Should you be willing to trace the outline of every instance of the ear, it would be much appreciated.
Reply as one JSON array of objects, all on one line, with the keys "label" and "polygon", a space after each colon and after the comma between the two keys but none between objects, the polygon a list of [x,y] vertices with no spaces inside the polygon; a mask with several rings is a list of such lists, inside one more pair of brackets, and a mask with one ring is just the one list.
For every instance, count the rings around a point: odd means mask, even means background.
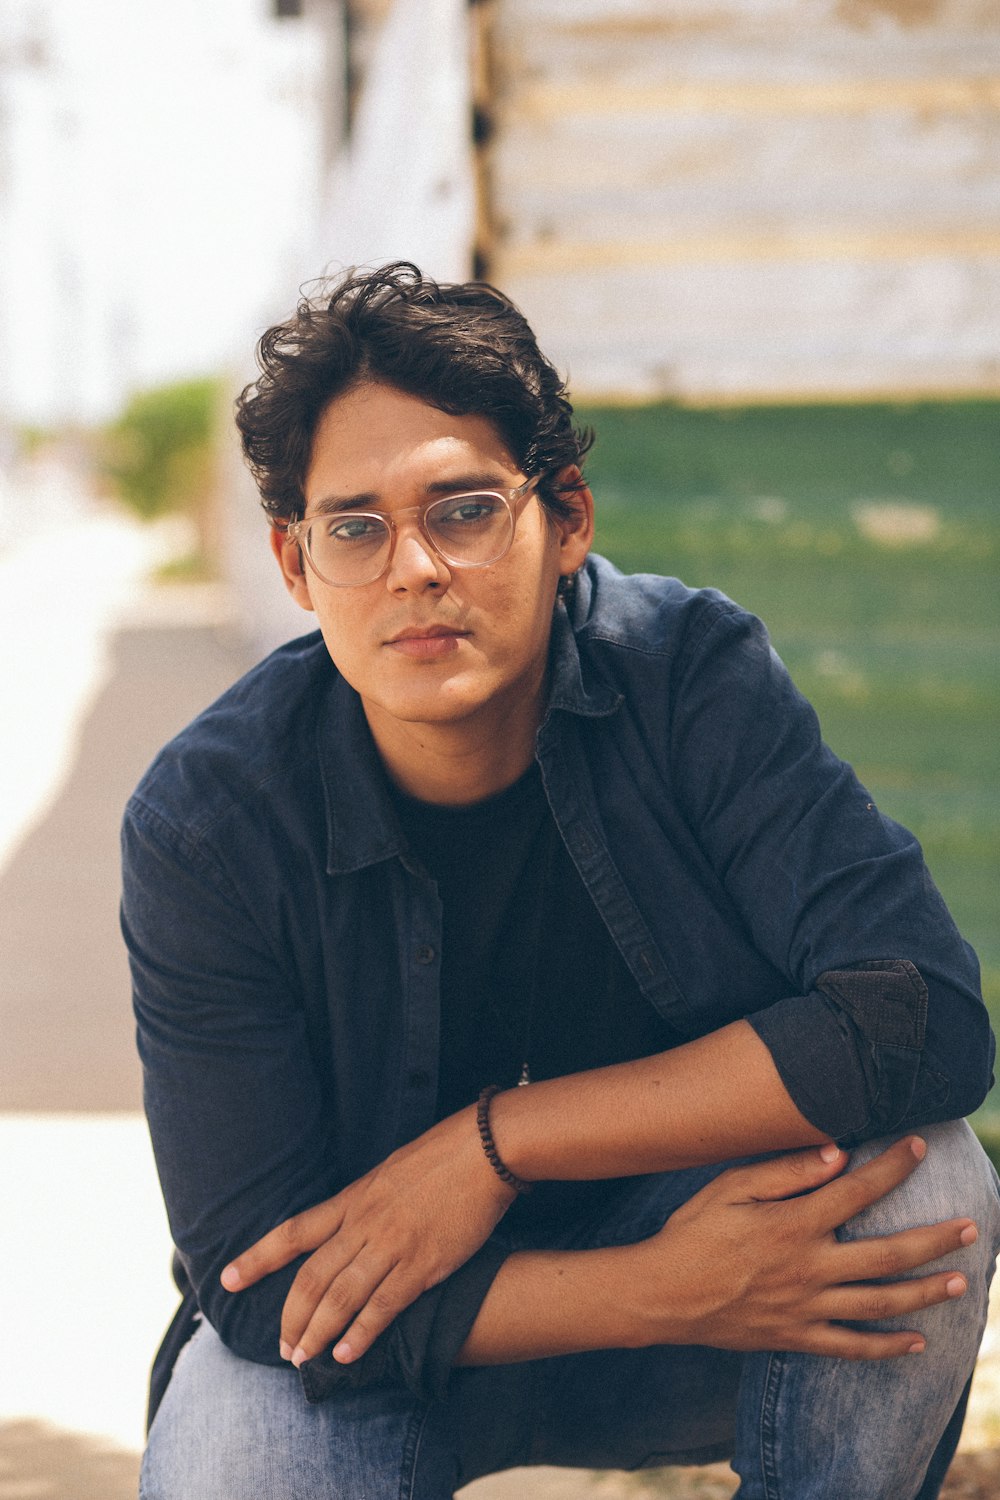
[{"label": "ear", "polygon": [[301,548],[296,542],[288,540],[277,524],[270,527],[270,546],[281,570],[285,585],[293,599],[303,609],[309,612],[313,610],[306,567]]},{"label": "ear", "polygon": [[560,572],[565,578],[575,573],[584,563],[592,545],[594,533],[594,503],[592,494],[577,465],[569,465],[553,477],[552,484],[566,503],[572,507],[572,514],[566,517],[552,517],[551,522],[559,539]]}]

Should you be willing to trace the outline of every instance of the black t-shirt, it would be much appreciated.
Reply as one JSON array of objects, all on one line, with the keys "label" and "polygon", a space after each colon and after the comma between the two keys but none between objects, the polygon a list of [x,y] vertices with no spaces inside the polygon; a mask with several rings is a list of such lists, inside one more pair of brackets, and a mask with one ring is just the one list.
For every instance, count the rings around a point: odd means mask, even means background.
[{"label": "black t-shirt", "polygon": [[[393,791],[398,813],[411,849],[436,882],[443,911],[438,1119],[474,1101],[485,1084],[516,1085],[525,1063],[534,1081],[651,1055],[682,1040],[644,999],[601,919],[559,835],[547,803],[538,766],[534,765],[512,787],[483,802],[458,808],[427,804]],[[533,1194],[536,1211],[583,1207],[587,1192]]]}]

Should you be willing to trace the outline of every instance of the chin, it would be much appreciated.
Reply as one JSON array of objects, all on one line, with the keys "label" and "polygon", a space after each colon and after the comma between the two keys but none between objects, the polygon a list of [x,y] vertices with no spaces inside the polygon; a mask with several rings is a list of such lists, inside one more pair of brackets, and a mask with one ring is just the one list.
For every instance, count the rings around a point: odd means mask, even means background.
[{"label": "chin", "polygon": [[400,722],[434,724],[458,723],[474,715],[483,705],[478,701],[469,702],[463,699],[448,699],[443,702],[440,695],[425,698],[417,695],[407,701],[383,705],[384,711]]},{"label": "chin", "polygon": [[386,694],[380,701],[380,706],[384,712],[404,722],[419,722],[443,724],[461,721],[488,707],[494,696],[483,689],[482,684],[475,685],[454,679],[446,681],[414,683],[404,690]]}]

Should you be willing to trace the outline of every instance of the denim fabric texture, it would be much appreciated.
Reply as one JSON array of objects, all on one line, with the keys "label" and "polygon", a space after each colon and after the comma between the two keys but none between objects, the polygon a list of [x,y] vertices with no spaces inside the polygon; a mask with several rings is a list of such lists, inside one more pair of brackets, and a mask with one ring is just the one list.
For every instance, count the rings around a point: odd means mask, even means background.
[{"label": "denim fabric texture", "polygon": [[[961,1424],[947,1424],[963,1397],[985,1324],[988,1286],[1000,1237],[1000,1208],[995,1173],[963,1121],[927,1129],[928,1154],[911,1178],[840,1231],[847,1239],[878,1235],[932,1219],[971,1213],[981,1228],[977,1245],[947,1257],[947,1267],[964,1272],[970,1287],[964,1298],[897,1321],[926,1334],[926,1353],[886,1362],[851,1362],[789,1354],[750,1355],[693,1347],[601,1351],[505,1367],[455,1370],[445,1400],[423,1403],[404,1390],[346,1391],[319,1406],[304,1403],[293,1371],[267,1368],[235,1357],[205,1323],[184,1350],[151,1433],[142,1475],[140,1500],[397,1500],[447,1500],[458,1486],[499,1469],[534,1464],[630,1469],[731,1458],[740,1479],[739,1500],[935,1500]],[[654,1232],[671,1212],[723,1168],[713,1167],[636,1179],[621,1187],[603,1219],[559,1240],[566,1249],[633,1242]],[[853,1153],[852,1169],[889,1143],[881,1140]]]},{"label": "denim fabric texture", "polygon": [[[822,744],[814,712],[793,686],[759,621],[720,594],[652,576],[627,577],[593,557],[554,619],[549,702],[535,750],[560,836],[643,994],[684,1037],[694,1038],[745,1016],[765,1042],[793,1099],[810,1121],[848,1145],[972,1110],[990,1085],[993,1042],[978,990],[978,967],[926,872],[916,839],[879,811],[852,771]],[[124,826],[123,930],[129,948],[147,1113],[189,1310],[197,1304],[231,1350],[246,1360],[277,1366],[279,1314],[298,1263],[234,1298],[218,1284],[221,1267],[278,1222],[339,1190],[435,1120],[441,914],[435,886],[407,854],[360,703],[316,634],[283,647],[245,677],[160,753],[129,803]],[[159,1361],[159,1391],[169,1372],[173,1348]]]}]

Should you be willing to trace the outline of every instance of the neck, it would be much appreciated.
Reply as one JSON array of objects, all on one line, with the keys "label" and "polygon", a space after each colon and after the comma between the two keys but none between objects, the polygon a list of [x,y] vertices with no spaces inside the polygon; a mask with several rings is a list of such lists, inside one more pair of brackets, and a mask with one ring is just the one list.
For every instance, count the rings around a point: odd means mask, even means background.
[{"label": "neck", "polygon": [[389,776],[402,791],[416,799],[440,805],[460,806],[484,800],[513,784],[528,768],[533,760],[537,715],[518,723],[507,722],[501,735],[495,725],[406,723],[391,719],[384,723],[379,712],[366,703],[365,710],[375,743]]}]

